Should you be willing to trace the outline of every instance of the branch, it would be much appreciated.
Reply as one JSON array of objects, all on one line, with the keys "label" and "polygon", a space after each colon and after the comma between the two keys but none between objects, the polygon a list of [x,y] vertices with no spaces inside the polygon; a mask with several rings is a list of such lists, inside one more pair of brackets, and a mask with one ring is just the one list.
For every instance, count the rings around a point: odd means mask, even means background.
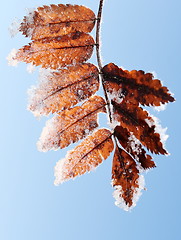
[{"label": "branch", "polygon": [[96,34],[96,53],[98,65],[99,70],[100,74],[100,76],[103,88],[106,102],[108,107],[108,111],[110,123],[112,123],[112,118],[111,113],[110,102],[104,85],[104,81],[102,73],[102,65],[100,53],[100,33],[101,25],[102,13],[104,0],[100,0],[98,12],[97,17]]}]

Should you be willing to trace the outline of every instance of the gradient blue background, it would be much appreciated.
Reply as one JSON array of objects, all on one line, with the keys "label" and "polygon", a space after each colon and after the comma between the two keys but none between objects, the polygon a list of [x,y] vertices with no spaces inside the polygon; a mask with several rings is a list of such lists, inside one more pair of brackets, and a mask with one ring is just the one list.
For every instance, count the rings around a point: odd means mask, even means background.
[{"label": "gradient blue background", "polygon": [[7,29],[15,17],[21,19],[26,13],[24,9],[51,3],[69,3],[84,4],[97,12],[98,0],[77,0],[48,1],[12,0],[2,2],[0,20],[1,27],[0,50],[0,68],[1,78],[0,107],[1,111],[0,126],[0,151],[1,155],[0,162],[0,240],[7,240],[93,240],[131,239],[148,240],[181,240],[180,230],[181,208],[180,172],[181,166],[180,151],[181,147],[180,134],[180,108],[181,104],[180,99],[181,80],[180,76],[181,54],[181,4],[180,0],[154,0],[150,1],[140,0],[106,0],[104,10],[104,16],[102,28],[102,55],[105,64],[113,62],[128,69],[142,69],[146,71],[155,71],[157,75],[174,94],[178,102],[168,105],[166,110],[162,112],[153,112],[161,121],[163,127],[169,127],[167,132],[170,136],[167,142],[167,148],[172,155],[168,157],[154,156],[158,167],[146,174],[146,186],[148,190],[143,193],[136,207],[131,212],[125,212],[115,206],[110,183],[111,173],[111,157],[92,173],[88,174],[57,187],[53,185],[54,177],[53,169],[56,161],[65,156],[66,150],[46,153],[37,152],[36,143],[46,120],[37,121],[30,112],[26,111],[27,97],[27,89],[36,82],[38,72],[31,74],[27,73],[25,64],[21,63],[18,67],[11,67],[7,65],[6,57],[12,48],[18,48],[30,41],[19,34],[15,38],[11,38]]}]

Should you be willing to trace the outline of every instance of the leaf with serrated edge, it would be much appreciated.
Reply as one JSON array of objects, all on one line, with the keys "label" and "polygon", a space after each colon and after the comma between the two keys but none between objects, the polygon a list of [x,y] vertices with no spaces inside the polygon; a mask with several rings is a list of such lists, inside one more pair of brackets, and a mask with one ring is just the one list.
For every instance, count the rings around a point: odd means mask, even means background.
[{"label": "leaf with serrated edge", "polygon": [[37,66],[41,65],[43,69],[44,68],[58,69],[64,67],[68,65],[73,65],[87,61],[91,57],[93,50],[94,44],[94,40],[91,35],[84,33],[79,32],[75,32],[70,34],[62,36],[55,37],[42,39],[33,41],[27,45],[20,49],[18,51],[13,59],[14,60],[20,61],[28,63],[33,63],[31,64]]},{"label": "leaf with serrated edge", "polygon": [[139,180],[144,178],[141,174],[140,176],[135,162],[128,153],[127,153],[122,149],[117,147],[114,154],[112,170],[112,184],[115,189],[115,191],[113,194],[116,200],[115,204],[125,210],[128,210],[136,205],[136,202],[141,194],[141,191],[144,187],[144,183]]},{"label": "leaf with serrated edge", "polygon": [[114,147],[113,142],[111,138],[112,134],[109,130],[105,129],[99,129],[91,135],[89,136],[85,139],[73,150],[68,152],[66,158],[59,161],[57,163],[55,167],[55,185],[61,184],[63,182],[90,171],[102,163],[103,160],[107,159],[110,154],[113,150]]},{"label": "leaf with serrated edge", "polygon": [[33,88],[29,90],[30,99],[29,100],[28,109],[33,112],[35,116],[47,115],[50,113],[58,112],[71,107],[81,101],[86,99],[95,93],[99,88],[99,80],[98,71],[97,67],[92,64],[87,63],[79,65],[67,67],[67,69],[62,69],[56,72],[47,73],[43,71],[40,77],[40,82],[38,86]]},{"label": "leaf with serrated edge", "polygon": [[121,97],[126,96],[128,96],[129,100],[130,98],[137,102],[138,104],[140,103],[143,105],[148,105],[159,106],[166,103],[171,102],[175,100],[171,95],[166,87],[162,86],[161,82],[157,79],[154,79],[152,74],[150,73],[144,73],[144,71],[139,71],[133,70],[129,72],[128,70],[124,70],[112,63],[111,63],[107,65],[102,69],[104,76],[104,81],[106,82],[107,88],[107,89],[111,89],[113,87],[118,91],[119,89],[122,93]]},{"label": "leaf with serrated edge", "polygon": [[99,96],[92,96],[88,101],[84,102],[82,106],[78,106],[68,110],[66,110],[56,115],[51,119],[47,121],[45,128],[44,128],[38,143],[38,149],[41,151],[56,150],[59,148],[65,148],[70,144],[76,142],[89,134],[97,127],[98,127],[98,123],[97,119],[98,117],[98,113],[102,112],[106,112],[105,106],[106,104],[103,98]]},{"label": "leaf with serrated edge", "polygon": [[53,4],[49,6],[38,7],[35,11],[31,11],[28,15],[24,17],[19,29],[26,37],[30,37],[32,40],[50,37],[56,37],[61,35],[65,35],[77,31],[86,33],[91,32],[95,24],[95,16],[94,12],[90,9],[86,7],[77,5],[72,5],[68,4],[66,5],[62,4],[54,5]]}]

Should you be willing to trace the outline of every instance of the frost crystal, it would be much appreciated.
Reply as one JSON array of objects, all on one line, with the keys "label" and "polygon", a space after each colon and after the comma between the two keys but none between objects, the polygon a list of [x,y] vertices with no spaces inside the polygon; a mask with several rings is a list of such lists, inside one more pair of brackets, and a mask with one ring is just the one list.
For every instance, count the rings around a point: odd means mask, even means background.
[{"label": "frost crystal", "polygon": [[169,136],[166,134],[167,128],[162,128],[162,125],[161,127],[159,119],[154,116],[150,114],[148,115],[154,120],[152,121],[148,119],[145,119],[146,123],[150,126],[148,127],[151,127],[155,125],[155,132],[160,134],[160,138],[164,148],[165,148],[165,143]]},{"label": "frost crystal", "polygon": [[17,49],[12,49],[8,56],[7,55],[8,65],[13,66],[18,66],[16,65],[20,62],[19,61],[15,59],[16,55],[18,51]]},{"label": "frost crystal", "polygon": [[27,72],[29,73],[33,73],[36,69],[34,65],[30,63],[30,64],[27,65]]},{"label": "frost crystal", "polygon": [[130,143],[130,148],[131,146],[132,150],[138,154],[139,154],[141,150],[139,146],[140,145],[140,141],[134,136],[132,132],[130,132],[131,134],[129,138],[128,139]]},{"label": "frost crystal", "polygon": [[[36,9],[34,8],[27,8],[26,11],[27,11],[26,22],[27,25],[30,25],[34,24],[34,17]],[[27,33],[26,33],[28,37],[31,37],[32,36],[33,28],[29,27]]]},{"label": "frost crystal", "polygon": [[121,208],[126,211],[129,211],[130,209],[128,205],[127,206],[124,200],[120,195],[123,193],[122,188],[121,186],[115,186],[114,189],[115,187],[115,191],[113,193],[113,197],[114,197],[116,201],[115,200],[115,205]]},{"label": "frost crystal", "polygon": [[168,104],[162,104],[159,106],[155,106],[154,109],[159,112],[160,111],[164,111],[166,109],[167,105]]},{"label": "frost crystal", "polygon": [[65,181],[64,178],[65,171],[64,168],[64,164],[66,159],[63,159],[59,160],[56,164],[56,165],[54,169],[55,170],[54,173],[55,179],[54,184],[57,185],[57,186]]},{"label": "frost crystal", "polygon": [[11,24],[8,29],[10,33],[11,37],[14,37],[19,31],[21,21],[17,19],[14,19],[14,20]]},{"label": "frost crystal", "polygon": [[124,95],[122,93],[122,89],[117,90],[119,91],[112,91],[111,93],[109,92],[108,94],[110,99],[114,100],[115,101],[119,104],[122,102]]},{"label": "frost crystal", "polygon": [[139,175],[139,177],[137,181],[138,181],[138,184],[139,188],[136,188],[133,195],[133,201],[132,199],[133,203],[133,204],[130,209],[136,206],[136,204],[142,194],[142,192],[141,192],[145,187],[145,180],[143,175]]},{"label": "frost crystal", "polygon": [[115,191],[113,193],[113,197],[114,197],[116,201],[115,200],[115,205],[121,208],[126,211],[129,211],[136,206],[136,204],[142,194],[142,192],[140,192],[144,189],[145,183],[144,177],[143,175],[139,175],[139,177],[137,181],[139,186],[140,187],[133,190],[134,191],[133,196],[132,202],[133,202],[132,206],[130,207],[126,204],[124,200],[121,196],[123,194],[122,187],[119,185],[114,187]]},{"label": "frost crystal", "polygon": [[38,142],[37,143],[37,147],[39,151],[45,152],[52,148],[54,150],[58,150],[59,146],[54,144],[53,146],[52,141],[47,141],[47,137],[48,139],[53,138],[54,140],[54,142],[58,142],[58,138],[55,139],[54,135],[55,136],[56,136],[57,130],[56,125],[56,121],[55,117],[51,119],[50,119],[46,122],[46,126],[44,127],[41,135]]}]

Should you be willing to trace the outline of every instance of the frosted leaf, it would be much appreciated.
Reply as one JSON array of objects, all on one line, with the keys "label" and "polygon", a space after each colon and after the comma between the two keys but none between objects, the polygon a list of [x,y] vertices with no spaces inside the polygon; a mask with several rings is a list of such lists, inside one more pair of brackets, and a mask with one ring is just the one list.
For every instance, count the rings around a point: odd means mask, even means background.
[{"label": "frosted leaf", "polygon": [[56,115],[51,119],[47,121],[46,125],[42,133],[37,146],[40,151],[56,150],[60,148],[65,148],[70,144],[76,142],[91,133],[94,129],[98,127],[98,116],[97,118],[99,112],[105,112],[105,103],[104,99],[98,96],[90,97],[89,100],[85,102],[80,106],[65,110],[60,113]]},{"label": "frosted leaf", "polygon": [[14,48],[14,50],[13,48],[7,57],[8,65],[13,66],[18,66],[16,65],[20,62],[19,61],[15,59],[16,55],[18,51],[18,50]]},{"label": "frosted leaf", "polygon": [[29,104],[28,109],[33,112],[36,116],[47,115],[51,113],[58,112],[64,110],[73,106],[79,102],[84,100],[91,96],[97,91],[99,87],[98,72],[97,67],[91,64],[87,63],[88,64],[84,64],[73,66],[69,66],[65,69],[61,69],[52,72],[48,70],[45,71],[41,70],[41,75],[39,83],[36,87],[32,87],[29,91]]},{"label": "frosted leaf", "polygon": [[55,185],[60,184],[63,182],[81,175],[94,169],[99,165],[101,164],[103,160],[107,159],[114,147],[113,142],[111,138],[111,134],[112,135],[110,131],[106,129],[99,129],[99,130],[95,132],[91,135],[84,139],[84,141],[82,142],[72,150],[67,152],[67,154],[65,160],[61,160],[56,164],[55,169]]}]

